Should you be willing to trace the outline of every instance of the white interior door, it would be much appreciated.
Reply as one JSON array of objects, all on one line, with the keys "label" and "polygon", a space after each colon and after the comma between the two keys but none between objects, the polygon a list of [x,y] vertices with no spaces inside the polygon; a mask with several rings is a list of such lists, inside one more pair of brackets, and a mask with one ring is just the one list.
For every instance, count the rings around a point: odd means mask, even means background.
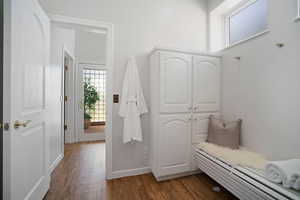
[{"label": "white interior door", "polygon": [[48,143],[46,131],[47,127],[46,86],[46,74],[49,58],[49,20],[36,0],[12,0],[5,3],[9,3],[10,10],[5,10],[12,13],[10,15],[11,20],[10,41],[11,54],[10,58],[5,57],[11,61],[9,66],[10,70],[7,74],[10,78],[10,88],[6,88],[6,94],[10,94],[10,101],[8,102],[10,109],[9,113],[11,125],[9,135],[10,142],[8,159],[9,161],[7,186],[5,193],[7,199],[15,200],[30,199],[35,200],[42,199],[49,187],[48,160]]},{"label": "white interior door", "polygon": [[191,114],[179,114],[177,115],[161,115],[160,119],[160,125],[159,148],[159,172],[160,176],[175,174],[185,172],[190,170],[190,164],[191,142]]},{"label": "white interior door", "polygon": [[[77,106],[78,110],[76,118],[77,118],[77,127],[79,139],[81,141],[86,141],[105,140],[106,106],[105,104],[106,100],[106,70],[105,65],[89,64],[78,64],[77,83]],[[84,128],[85,119],[84,118],[84,81],[90,80],[91,83],[95,88],[101,100],[97,101],[95,111],[91,112],[87,112],[92,116],[91,123],[89,128]]]},{"label": "white interior door", "polygon": [[160,53],[160,81],[161,85],[160,90],[160,111],[164,113],[177,112],[190,112],[192,108],[191,105],[191,71],[192,67],[191,63],[192,57],[189,55],[177,53],[167,53],[163,52],[165,53]]},{"label": "white interior door", "polygon": [[214,112],[219,111],[220,107],[220,59],[215,57],[195,56],[193,60],[193,106],[194,112]]},{"label": "white interior door", "polygon": [[74,86],[75,80],[75,68],[74,66],[75,58],[71,53],[65,46],[63,49],[64,68],[63,91],[64,100],[63,109],[64,113],[63,111],[64,117],[63,115],[64,122],[62,123],[63,127],[62,128],[64,131],[64,143],[72,143],[76,142],[75,129],[75,116],[74,118],[75,112],[75,89],[76,87]]}]

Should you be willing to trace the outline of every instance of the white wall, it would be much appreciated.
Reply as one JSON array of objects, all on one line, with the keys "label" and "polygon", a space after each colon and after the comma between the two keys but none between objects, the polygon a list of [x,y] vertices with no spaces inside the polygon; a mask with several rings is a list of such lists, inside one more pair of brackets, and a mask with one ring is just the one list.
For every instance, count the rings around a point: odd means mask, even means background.
[{"label": "white wall", "polygon": [[208,11],[210,12],[211,11],[221,4],[224,0],[208,0]]},{"label": "white wall", "polygon": [[[206,0],[142,0],[120,1],[98,0],[63,0],[40,0],[46,9],[50,13],[65,15],[79,18],[83,18],[103,21],[115,24],[115,53],[113,92],[119,94],[121,89],[125,68],[126,59],[130,56],[136,56],[146,100],[149,102],[149,77],[148,54],[155,45],[176,47],[180,48],[195,49],[201,51],[206,50],[207,46],[206,5]],[[122,131],[123,121],[118,115],[119,104],[114,104],[113,111],[113,130],[112,141],[113,150],[112,154],[113,162],[113,171],[128,169],[140,168],[148,166],[149,130],[149,121],[148,116],[143,116],[142,126],[144,138],[144,142],[132,144],[122,144]]]},{"label": "white wall", "polygon": [[48,92],[47,99],[49,103],[49,111],[48,118],[50,138],[50,160],[52,165],[54,162],[62,153],[61,145],[63,141],[60,139],[64,139],[61,136],[62,131],[61,128],[61,98],[62,92],[61,88],[62,80],[62,74],[63,58],[62,60],[63,52],[63,46],[65,45],[74,56],[75,46],[75,31],[61,27],[53,23],[51,26],[51,65],[49,71],[47,75],[48,81],[47,80],[48,87],[47,85]]},{"label": "white wall", "polygon": [[93,32],[83,31],[79,30],[77,31],[76,32],[76,58],[79,63],[102,64],[106,64],[106,35]]},{"label": "white wall", "polygon": [[[243,128],[242,143],[249,148],[265,154],[270,159],[277,159],[300,158],[300,153],[299,149],[300,145],[300,73],[300,22],[294,23],[292,18],[296,17],[296,0],[284,1],[276,1],[270,0],[269,19],[270,33],[222,52],[224,56],[223,63],[223,96],[222,103],[224,117],[227,119],[232,119],[240,117],[243,119]],[[210,7],[216,6],[220,0],[210,0]],[[275,43],[284,43],[286,47],[280,48],[276,47]],[[233,58],[237,56],[241,56],[240,62]]]}]

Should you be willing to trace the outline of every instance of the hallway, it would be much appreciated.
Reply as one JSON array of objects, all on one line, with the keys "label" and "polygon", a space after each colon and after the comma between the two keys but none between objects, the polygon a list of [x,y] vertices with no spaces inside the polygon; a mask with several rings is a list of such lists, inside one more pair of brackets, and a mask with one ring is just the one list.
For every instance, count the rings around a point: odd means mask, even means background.
[{"label": "hallway", "polygon": [[47,200],[52,200],[83,199],[81,200],[90,199],[101,199],[100,197],[105,195],[104,193],[106,188],[105,177],[105,142],[83,142],[85,143],[67,144],[65,146],[65,157],[54,171],[52,174],[52,178],[51,182],[50,189],[45,198]]},{"label": "hallway", "polygon": [[200,200],[232,200],[237,199],[224,189],[219,193],[213,192],[212,187],[217,184],[211,179],[205,175],[190,176],[161,182],[156,182],[154,178],[151,174],[116,179],[109,181],[105,181],[105,143],[101,142],[84,142],[86,143],[69,144],[65,145],[65,156],[63,160],[55,170],[52,175],[52,179],[50,189],[44,200],[126,200]]}]

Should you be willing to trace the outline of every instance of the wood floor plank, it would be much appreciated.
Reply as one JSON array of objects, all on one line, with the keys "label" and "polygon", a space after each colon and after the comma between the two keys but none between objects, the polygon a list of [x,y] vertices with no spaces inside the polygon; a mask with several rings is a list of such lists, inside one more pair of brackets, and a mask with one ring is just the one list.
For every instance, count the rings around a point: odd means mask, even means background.
[{"label": "wood floor plank", "polygon": [[204,174],[197,175],[159,182],[156,181],[152,174],[146,174],[137,176],[121,178],[107,181],[105,179],[105,143],[97,142],[84,142],[86,143],[69,144],[65,145],[65,153],[64,158],[52,174],[50,189],[43,200],[236,200],[237,198],[221,187],[221,192],[216,192],[212,191],[212,186],[219,186],[217,183]]}]

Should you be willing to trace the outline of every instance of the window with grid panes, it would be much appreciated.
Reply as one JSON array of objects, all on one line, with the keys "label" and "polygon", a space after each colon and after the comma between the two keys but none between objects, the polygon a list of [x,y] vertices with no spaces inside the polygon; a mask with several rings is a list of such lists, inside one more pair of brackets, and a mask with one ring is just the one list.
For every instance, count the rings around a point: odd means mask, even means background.
[{"label": "window with grid panes", "polygon": [[105,101],[106,95],[105,97],[106,79],[106,70],[90,69],[84,69],[83,73],[84,77],[84,81],[86,81],[90,80],[90,82],[96,89],[100,98],[100,100],[96,103],[94,112],[93,110],[88,111],[92,118],[91,119],[92,122],[105,122],[106,119],[105,118],[106,115],[105,110]]}]

